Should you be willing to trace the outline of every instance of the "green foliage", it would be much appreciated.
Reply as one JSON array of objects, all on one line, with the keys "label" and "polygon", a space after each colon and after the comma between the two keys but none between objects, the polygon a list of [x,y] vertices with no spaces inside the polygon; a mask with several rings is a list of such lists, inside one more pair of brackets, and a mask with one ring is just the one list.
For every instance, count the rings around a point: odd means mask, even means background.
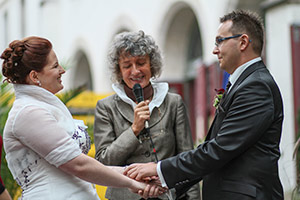
[{"label": "green foliage", "polygon": [[8,114],[9,111],[11,107],[10,103],[14,97],[14,94],[13,96],[11,85],[5,82],[6,83],[2,83],[2,76],[0,73],[0,78],[1,82],[0,87],[0,95],[1,93],[0,100],[0,128],[1,134],[3,133],[4,125],[6,121]]},{"label": "green foliage", "polygon": [[89,124],[85,124],[88,126],[87,131],[89,135],[91,140],[91,144],[94,144],[94,137],[93,130],[94,132],[93,128],[94,130],[94,124],[92,123],[87,123]]},{"label": "green foliage", "polygon": [[300,192],[299,183],[293,191],[292,194],[292,200],[300,200]]},{"label": "green foliage", "polygon": [[[8,116],[9,110],[11,109],[12,101],[14,97],[14,95],[12,91],[12,86],[6,82],[4,84],[2,81],[2,74],[0,74],[0,82],[1,80],[0,87],[0,131],[2,136],[3,134],[4,126]],[[8,168],[6,159],[5,158],[5,152],[1,148],[2,153],[1,164],[1,176],[4,182],[4,184],[7,189],[12,196],[16,193],[19,187],[18,185],[13,178]]]},{"label": "green foliage", "polygon": [[81,93],[86,89],[86,86],[84,85],[82,86],[80,86],[74,89],[71,89],[65,92],[58,95],[57,95],[64,104],[66,104],[71,100],[77,96]]}]

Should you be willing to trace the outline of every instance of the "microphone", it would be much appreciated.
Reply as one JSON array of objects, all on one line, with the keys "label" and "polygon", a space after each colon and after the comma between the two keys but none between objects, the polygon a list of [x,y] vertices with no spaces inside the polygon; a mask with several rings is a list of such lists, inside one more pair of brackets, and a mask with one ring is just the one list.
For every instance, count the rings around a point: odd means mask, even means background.
[{"label": "microphone", "polygon": [[144,100],[143,94],[143,90],[140,84],[138,83],[136,83],[133,87],[133,92],[137,102],[139,103]]},{"label": "microphone", "polygon": [[[132,89],[137,102],[140,103],[142,101],[144,101],[143,89],[139,83],[136,83],[133,87],[133,89]],[[145,122],[145,128],[147,129],[149,126],[149,124],[147,120]]]},{"label": "microphone", "polygon": [[[144,101],[143,90],[140,84],[138,83],[136,83],[133,87],[133,92],[137,102],[140,103],[142,101]],[[155,147],[154,148],[154,144],[152,138],[150,134],[149,124],[147,120],[145,122],[145,126],[146,132],[150,139],[150,142],[152,146],[156,161],[157,163],[158,161],[158,159]]]}]

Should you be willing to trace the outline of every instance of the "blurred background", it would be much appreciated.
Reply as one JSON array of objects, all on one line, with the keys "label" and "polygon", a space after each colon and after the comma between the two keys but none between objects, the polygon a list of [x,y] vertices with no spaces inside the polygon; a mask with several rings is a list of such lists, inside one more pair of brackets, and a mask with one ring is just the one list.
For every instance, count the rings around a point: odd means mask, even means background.
[{"label": "blurred background", "polygon": [[[79,92],[66,102],[68,107],[75,118],[82,119],[89,125],[89,134],[93,137],[92,129],[94,109],[98,100],[112,94],[110,75],[106,58],[110,44],[115,35],[124,31],[135,31],[142,30],[153,37],[162,51],[164,58],[163,72],[159,80],[168,82],[171,91],[182,95],[189,111],[195,146],[204,140],[215,111],[212,105],[216,89],[223,87],[227,80],[228,75],[219,69],[216,56],[212,52],[220,17],[229,12],[236,9],[245,9],[255,11],[264,19],[266,34],[266,41],[263,56],[264,61],[280,87],[284,103],[285,115],[281,143],[281,153],[279,172],[287,199],[292,199],[291,194],[299,189],[299,156],[293,157],[293,151],[299,135],[300,81],[300,0],[170,0],[45,0],[0,0],[0,49],[2,53],[11,41],[33,35],[44,37],[50,40],[61,63],[67,69],[67,73],[63,76],[63,83],[65,87],[61,96],[81,86],[85,85],[85,90]],[[6,99],[12,92],[9,87],[1,82],[0,110],[0,131],[2,135],[6,115],[11,101]],[[1,174],[3,180],[10,193],[15,197],[18,190],[10,187],[11,174],[7,169],[3,151],[2,155]]]}]

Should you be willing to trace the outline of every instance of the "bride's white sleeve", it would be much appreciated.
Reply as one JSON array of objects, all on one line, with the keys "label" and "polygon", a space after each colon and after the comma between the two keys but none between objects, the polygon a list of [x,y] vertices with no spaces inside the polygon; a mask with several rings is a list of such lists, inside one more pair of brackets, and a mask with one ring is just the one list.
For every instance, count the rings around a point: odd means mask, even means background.
[{"label": "bride's white sleeve", "polygon": [[51,113],[47,110],[43,108],[35,106],[27,106],[20,111],[16,117],[13,126],[13,134],[26,146],[31,149],[42,157],[50,163],[57,167],[67,162],[81,154],[81,151],[78,145],[71,137],[66,131],[65,129],[58,125],[57,121]]}]

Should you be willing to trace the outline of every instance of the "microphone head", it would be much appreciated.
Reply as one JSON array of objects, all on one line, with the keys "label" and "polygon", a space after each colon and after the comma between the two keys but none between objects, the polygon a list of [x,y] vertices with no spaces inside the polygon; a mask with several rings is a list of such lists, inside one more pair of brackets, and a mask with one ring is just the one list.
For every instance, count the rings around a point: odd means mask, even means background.
[{"label": "microphone head", "polygon": [[143,89],[139,83],[136,83],[133,87],[133,89],[132,89],[137,102],[139,103],[144,100],[143,93]]}]

